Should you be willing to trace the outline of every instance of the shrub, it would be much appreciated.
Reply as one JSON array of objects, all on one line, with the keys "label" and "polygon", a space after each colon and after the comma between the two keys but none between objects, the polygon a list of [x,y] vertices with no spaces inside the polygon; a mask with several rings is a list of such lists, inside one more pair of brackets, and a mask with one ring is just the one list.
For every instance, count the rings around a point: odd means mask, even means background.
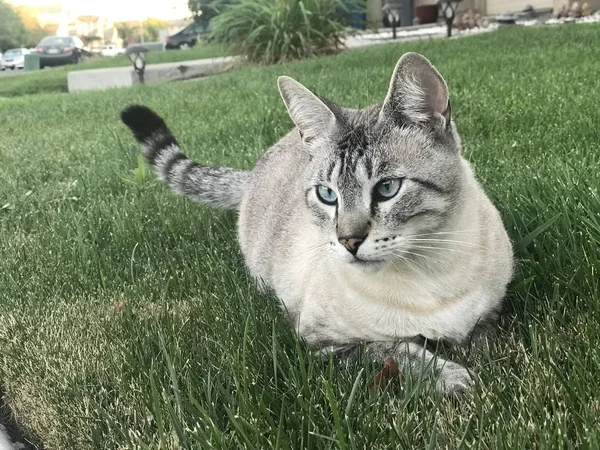
[{"label": "shrub", "polygon": [[224,5],[222,12],[213,19],[213,37],[219,41],[229,45],[234,52],[247,56],[252,62],[272,63],[309,57],[338,51],[343,44],[342,39],[345,29],[345,18],[352,12],[360,10],[360,0],[235,0]]}]

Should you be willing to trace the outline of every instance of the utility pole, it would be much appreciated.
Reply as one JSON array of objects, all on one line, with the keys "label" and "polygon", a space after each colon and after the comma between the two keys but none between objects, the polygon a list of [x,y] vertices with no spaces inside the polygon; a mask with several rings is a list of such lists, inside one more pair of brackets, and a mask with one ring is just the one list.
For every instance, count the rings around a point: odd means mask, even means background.
[{"label": "utility pole", "polygon": [[141,43],[144,44],[144,35],[143,20],[141,20],[140,23],[141,37],[140,35],[141,41]]}]

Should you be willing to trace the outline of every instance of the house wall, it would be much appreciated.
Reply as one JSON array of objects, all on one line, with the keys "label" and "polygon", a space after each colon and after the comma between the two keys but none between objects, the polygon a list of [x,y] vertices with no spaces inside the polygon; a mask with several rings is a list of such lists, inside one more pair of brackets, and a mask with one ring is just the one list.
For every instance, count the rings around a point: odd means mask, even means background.
[{"label": "house wall", "polygon": [[[554,11],[561,9],[564,5],[568,6],[571,2],[568,0],[473,0],[484,4],[484,8],[477,8],[486,15],[492,16],[500,14],[507,11],[515,12],[520,11],[528,4],[534,7],[534,9],[550,9]],[[588,3],[593,10],[597,10],[600,9],[600,0],[587,0]],[[580,0],[580,4],[584,2],[585,0]]]},{"label": "house wall", "polygon": [[[559,9],[564,5],[570,5],[570,0],[464,0],[459,3],[458,11],[464,11],[470,9],[476,9],[483,15],[494,16],[507,11],[517,12],[522,10],[528,3],[536,9],[551,9],[555,10]],[[382,15],[381,10],[382,0],[367,0],[367,22],[371,25],[382,27]],[[587,0],[593,10],[600,10],[600,0]],[[430,4],[435,4],[435,0],[415,0],[415,6]],[[581,3],[586,0],[580,0]]]},{"label": "house wall", "polygon": [[[382,27],[382,0],[367,0],[367,23],[371,26]],[[478,9],[480,11],[484,11],[486,0],[464,0],[459,3],[458,11],[462,11],[474,8]],[[436,0],[415,0],[415,7],[425,5],[436,4]],[[495,0],[502,2],[503,0]]]},{"label": "house wall", "polygon": [[523,10],[524,7],[529,4],[535,9],[552,9],[556,0],[487,0],[486,11],[486,15],[497,15],[509,11],[514,12]]},{"label": "house wall", "polygon": [[[382,0],[367,0],[367,24],[372,26],[381,27],[383,18],[382,13]],[[415,7],[425,5],[435,4],[437,0],[414,0]],[[474,0],[467,0],[467,2],[472,1]]]},{"label": "house wall", "polygon": [[367,9],[366,13],[367,17],[367,27],[382,27],[382,17],[381,4],[381,0],[367,0]]}]

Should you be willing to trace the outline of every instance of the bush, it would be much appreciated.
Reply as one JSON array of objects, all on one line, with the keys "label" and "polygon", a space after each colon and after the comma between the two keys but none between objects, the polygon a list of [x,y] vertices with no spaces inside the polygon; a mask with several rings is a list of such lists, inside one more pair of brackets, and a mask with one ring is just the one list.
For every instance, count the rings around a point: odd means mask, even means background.
[{"label": "bush", "polygon": [[345,30],[344,17],[348,17],[349,12],[360,9],[358,1],[336,0],[236,0],[224,6],[223,11],[212,20],[214,39],[229,45],[234,52],[247,56],[252,62],[272,63],[309,57],[338,51],[343,44],[342,39]]}]

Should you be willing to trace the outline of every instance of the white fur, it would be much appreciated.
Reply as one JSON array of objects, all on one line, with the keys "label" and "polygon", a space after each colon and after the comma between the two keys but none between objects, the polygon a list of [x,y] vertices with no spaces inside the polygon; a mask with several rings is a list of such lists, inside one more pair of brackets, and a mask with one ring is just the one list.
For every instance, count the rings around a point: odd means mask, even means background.
[{"label": "white fur", "polygon": [[[468,337],[475,326],[497,308],[505,293],[506,286],[512,275],[512,254],[511,247],[498,214],[474,179],[465,161],[465,175],[468,180],[468,197],[452,228],[457,232],[443,235],[443,240],[465,242],[434,253],[431,259],[416,260],[412,266],[388,263],[374,274],[343,262],[341,258],[353,259],[340,245],[333,250],[329,247],[314,247],[323,240],[321,232],[312,225],[308,214],[302,214],[295,226],[304,231],[290,236],[288,254],[304,256],[288,260],[268,277],[268,281],[287,309],[299,312],[296,324],[299,333],[310,343],[318,346],[320,342],[337,342],[341,343],[376,340],[391,340],[418,335],[433,339],[441,338],[460,342]],[[249,267],[256,276],[262,277],[262,267]],[[242,250],[252,244],[245,242],[242,232]],[[369,250],[361,248],[358,255]],[[327,327],[315,327],[325,322]],[[241,216],[241,229],[245,219]]]},{"label": "white fur", "polygon": [[[460,192],[460,202],[454,199],[449,212],[449,197],[429,191],[422,197],[423,206],[448,212],[442,230],[420,235],[427,226],[418,220],[435,220],[435,215],[407,221],[396,235],[385,239],[386,246],[378,245],[377,234],[388,231],[374,224],[356,256],[367,263],[360,263],[338,242],[337,227],[324,228],[315,225],[314,212],[305,202],[318,203],[314,190],[306,192],[305,170],[320,154],[309,155],[297,132],[293,131],[267,152],[256,165],[240,207],[239,237],[248,270],[275,292],[292,318],[300,336],[313,346],[340,345],[365,341],[393,341],[416,336],[460,342],[466,340],[479,322],[495,318],[512,277],[513,265],[512,248],[499,214],[476,181],[468,162],[459,156],[460,140],[453,123],[447,128],[448,94],[444,80],[427,60],[419,55],[408,54],[398,63],[379,117],[381,121],[393,120],[393,108],[400,107],[416,127],[389,129],[395,146],[407,155],[399,165],[409,172],[394,202],[411,191],[425,189],[417,180],[411,181],[411,171],[424,174],[436,164],[438,176],[452,167],[455,192]],[[300,128],[324,134],[333,132],[316,119],[327,115],[324,103],[296,82],[280,78],[280,88],[290,113]],[[453,363],[448,363],[437,381],[448,390],[467,384],[468,371]],[[369,199],[373,186],[360,163],[354,176],[362,181],[362,199]],[[426,133],[451,133],[449,148],[435,149]],[[334,207],[319,204],[332,220],[337,208],[337,225],[346,215],[343,202]],[[360,222],[370,208],[367,201],[352,212]],[[339,185],[336,165],[331,183]],[[312,104],[318,113],[309,113]],[[394,90],[402,94],[397,101]],[[379,208],[391,208],[391,202]]]}]

